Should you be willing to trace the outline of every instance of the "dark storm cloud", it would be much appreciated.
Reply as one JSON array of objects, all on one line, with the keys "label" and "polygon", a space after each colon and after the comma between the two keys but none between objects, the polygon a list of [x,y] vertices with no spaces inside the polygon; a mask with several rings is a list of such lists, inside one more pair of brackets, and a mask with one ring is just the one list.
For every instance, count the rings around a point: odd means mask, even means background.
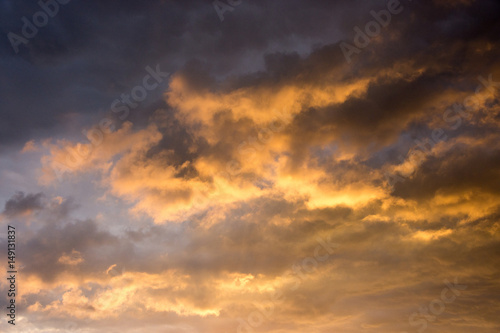
[{"label": "dark storm cloud", "polygon": [[[380,36],[383,42],[376,42],[372,39],[367,47],[363,48],[358,56],[354,54],[350,72],[355,76],[361,74],[376,73],[380,68],[391,67],[399,60],[411,60],[417,68],[433,64],[432,69],[457,75],[477,75],[475,72],[487,69],[496,62],[498,50],[492,48],[489,52],[479,53],[477,48],[486,48],[489,43],[496,43],[498,34],[500,30],[496,13],[500,10],[500,6],[497,1],[473,1],[469,4],[456,3],[452,6],[438,6],[439,1],[415,2],[400,1],[405,10],[398,16],[393,16],[391,22],[386,29],[382,29]],[[352,28],[356,25],[364,30],[365,24],[375,19],[367,11],[365,17],[352,25],[349,37],[345,40],[352,44],[355,34]],[[378,10],[375,4],[371,9]],[[481,57],[481,62],[475,61]]]},{"label": "dark storm cloud", "polygon": [[18,192],[11,198],[6,202],[4,207],[3,214],[8,217],[14,217],[42,209],[43,207],[42,201],[43,193],[32,194],[30,193],[26,195],[22,192]]},{"label": "dark storm cloud", "polygon": [[443,92],[446,87],[446,78],[441,76],[425,75],[411,82],[403,79],[394,81],[382,79],[369,85],[365,95],[358,97],[354,96],[349,98],[343,103],[319,109],[314,107],[304,111],[294,119],[292,132],[297,134],[294,138],[295,142],[294,146],[300,156],[300,148],[308,146],[308,141],[321,142],[321,137],[328,138],[324,134],[328,132],[334,133],[340,143],[368,146],[372,149],[381,144],[385,144],[389,139],[393,139],[403,131],[409,121],[416,117],[421,116],[423,104]]},{"label": "dark storm cloud", "polygon": [[[129,91],[143,76],[145,66],[160,64],[165,71],[174,71],[193,59],[200,59],[212,65],[214,73],[225,74],[241,66],[242,57],[253,50],[263,53],[271,43],[293,33],[303,39],[320,31],[321,27],[309,24],[319,13],[325,23],[328,16],[324,9],[332,10],[333,5],[317,2],[303,4],[298,1],[290,5],[288,15],[280,18],[273,15],[280,9],[279,4],[255,3],[242,5],[221,24],[211,2],[193,1],[155,1],[145,2],[123,1],[72,1],[59,7],[59,12],[25,45],[21,44],[19,54],[15,54],[7,36],[10,31],[21,35],[22,17],[30,19],[40,8],[37,4],[6,0],[2,2],[0,52],[0,97],[2,101],[0,116],[0,141],[3,145],[51,134],[71,135],[64,130],[73,125],[78,134],[78,127],[89,123],[89,119],[107,111],[116,96]],[[76,126],[70,122],[75,113],[83,115]],[[149,97],[152,102],[160,98],[161,90]],[[303,24],[304,14],[307,18]]]},{"label": "dark storm cloud", "polygon": [[469,190],[479,190],[482,192],[488,192],[496,195],[500,195],[500,150],[496,147],[492,147],[493,143],[482,146],[462,144],[458,144],[454,146],[448,151],[438,156],[429,156],[417,169],[415,173],[408,180],[401,182],[395,184],[393,194],[406,199],[430,199],[439,192],[442,193],[456,194],[465,192]]},{"label": "dark storm cloud", "polygon": [[[74,274],[99,274],[103,275],[107,268],[113,264],[115,260],[124,260],[131,254],[129,242],[125,241],[119,244],[117,237],[104,230],[93,220],[79,220],[72,217],[73,212],[78,206],[72,199],[62,200],[58,198],[52,201],[46,200],[46,196],[42,193],[34,194],[25,194],[21,192],[16,194],[6,202],[3,214],[7,217],[12,219],[25,213],[37,211],[38,222],[36,230],[32,228],[30,224],[26,225],[12,221],[19,233],[23,234],[23,238],[19,240],[24,253],[31,254],[22,257],[24,268],[23,272],[27,274],[34,274],[49,283],[62,273],[67,272]],[[109,256],[103,256],[103,252],[95,251],[96,247],[107,253],[113,253]]]},{"label": "dark storm cloud", "polygon": [[[33,254],[28,257],[24,258],[25,274],[33,274],[39,276],[42,280],[50,282],[54,280],[60,273],[68,271],[74,274],[84,274],[99,271],[104,272],[108,266],[100,264],[98,257],[91,264],[84,263],[91,258],[91,250],[97,248],[101,248],[105,245],[111,246],[117,244],[117,238],[105,231],[99,230],[98,226],[93,220],[85,220],[67,224],[62,227],[47,226],[43,228],[32,238],[25,241],[23,247],[27,252]],[[75,261],[80,265],[77,267],[69,265],[59,259],[64,256],[68,256],[68,262]],[[82,263],[78,262],[81,257]]]},{"label": "dark storm cloud", "polygon": [[[38,137],[60,126],[65,128],[73,126],[73,133],[79,133],[79,126],[91,124],[91,120],[108,111],[112,101],[123,92],[127,92],[141,79],[146,65],[162,64],[164,69],[173,72],[194,59],[199,59],[210,65],[210,71],[216,76],[243,69],[242,62],[253,51],[257,52],[249,71],[257,69],[260,63],[267,63],[268,76],[281,79],[301,73],[312,78],[310,72],[313,68],[316,80],[327,66],[344,66],[340,49],[334,44],[330,48],[331,52],[317,53],[302,64],[303,70],[297,71],[297,57],[262,57],[272,44],[282,48],[298,48],[301,43],[291,41],[289,36],[295,36],[299,41],[314,37],[318,47],[327,40],[351,37],[354,24],[361,26],[370,19],[370,9],[383,9],[386,2],[310,1],[272,2],[256,1],[243,3],[232,12],[227,12],[225,22],[220,22],[211,2],[191,1],[154,1],[143,3],[131,1],[111,1],[104,3],[96,1],[73,1],[61,6],[59,12],[26,46],[22,45],[20,53],[15,55],[5,34],[11,31],[19,33],[22,26],[21,16],[30,17],[41,8],[36,4],[11,1],[4,1],[1,17],[3,35],[0,44],[2,74],[0,78],[0,97],[2,101],[0,116],[0,141],[2,145]],[[384,43],[379,47],[373,44],[359,55],[359,63],[351,68],[356,73],[362,67],[377,71],[383,63],[389,64],[396,59],[411,56],[418,62],[429,47],[446,51],[448,45],[457,40],[493,40],[499,29],[493,18],[499,4],[493,1],[477,1],[470,7],[439,7],[413,3],[404,14],[426,19],[415,24],[408,24],[407,20],[394,17],[389,29],[402,30],[406,48],[399,48],[399,42]],[[463,51],[450,62],[458,66],[465,55]],[[377,62],[365,63],[377,49]],[[150,96],[151,102],[159,99],[161,91]],[[82,114],[82,118],[72,120],[75,114]],[[71,135],[62,129],[61,135]],[[305,43],[306,50],[313,45]],[[206,85],[214,85],[207,80]]]}]

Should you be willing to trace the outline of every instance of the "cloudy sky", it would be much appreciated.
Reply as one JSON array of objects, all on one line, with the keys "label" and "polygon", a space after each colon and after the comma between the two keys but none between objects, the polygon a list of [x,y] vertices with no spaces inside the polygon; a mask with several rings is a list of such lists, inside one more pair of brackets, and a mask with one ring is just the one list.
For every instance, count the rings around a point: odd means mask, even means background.
[{"label": "cloudy sky", "polygon": [[[1,332],[46,333],[66,332],[237,333],[372,333],[496,333],[500,331],[500,41],[500,3],[495,0],[246,0],[194,1],[0,0],[0,273]],[[7,323],[7,225],[16,228],[16,326]]]}]

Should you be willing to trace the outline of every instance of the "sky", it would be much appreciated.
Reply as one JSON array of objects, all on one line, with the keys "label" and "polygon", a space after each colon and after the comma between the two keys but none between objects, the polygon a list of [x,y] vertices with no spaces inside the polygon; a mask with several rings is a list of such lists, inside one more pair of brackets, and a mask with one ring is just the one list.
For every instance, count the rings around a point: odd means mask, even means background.
[{"label": "sky", "polygon": [[[0,276],[1,332],[46,333],[70,332],[79,333],[332,333],[496,333],[500,331],[500,53],[500,2],[493,0],[215,0],[192,1],[0,0]],[[15,231],[15,297],[10,295],[8,240]],[[15,302],[15,320],[8,316],[13,298]]]}]

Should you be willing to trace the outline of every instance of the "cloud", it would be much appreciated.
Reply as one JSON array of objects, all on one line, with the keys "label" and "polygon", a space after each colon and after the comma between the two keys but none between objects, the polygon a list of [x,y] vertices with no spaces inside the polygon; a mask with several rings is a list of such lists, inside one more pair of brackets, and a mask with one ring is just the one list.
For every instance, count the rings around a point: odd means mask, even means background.
[{"label": "cloud", "polygon": [[34,152],[38,150],[38,148],[37,148],[34,140],[27,141],[21,152],[23,153],[30,152]]},{"label": "cloud", "polygon": [[[221,23],[211,3],[156,1],[141,4],[136,1],[72,3],[17,59],[0,50],[0,65],[12,80],[0,94],[5,97],[2,148],[9,153],[0,162],[10,169],[25,160],[37,142],[39,183],[7,199],[3,213],[19,230],[19,255],[23,283],[19,293],[20,315],[28,331],[65,330],[63,322],[72,321],[89,330],[131,332],[230,332],[247,327],[264,332],[403,332],[418,329],[409,318],[427,318],[419,312],[440,297],[446,282],[456,278],[468,288],[434,321],[428,321],[428,331],[497,332],[499,265],[499,117],[497,81],[500,77],[498,62],[498,1],[461,1],[403,2],[403,11],[348,65],[339,46],[373,18],[370,11],[386,9],[387,1],[255,1],[241,2]],[[114,130],[100,135],[92,127],[108,112],[112,101],[141,82],[146,65],[158,64],[173,76]],[[5,31],[18,28],[14,14],[27,15],[33,7],[6,1]],[[477,106],[472,113],[456,111],[470,96]],[[386,174],[405,176],[391,187]],[[436,129],[442,136],[438,143],[428,145]],[[0,293],[6,293],[8,281],[1,281]],[[490,77],[496,84],[484,86]],[[25,108],[33,116],[25,120]],[[323,262],[316,257],[328,254]]]},{"label": "cloud", "polygon": [[31,194],[26,195],[22,192],[18,192],[8,200],[5,204],[3,214],[8,217],[13,217],[32,214],[34,212],[42,209],[42,205],[43,193]]},{"label": "cloud", "polygon": [[67,254],[65,253],[59,258],[57,262],[66,265],[77,265],[84,261],[82,257],[80,252],[72,249],[71,253]]},{"label": "cloud", "polygon": [[161,137],[157,131],[154,123],[146,129],[135,132],[131,132],[132,124],[129,122],[125,122],[122,128],[112,133],[104,134],[99,131],[97,137],[93,137],[94,132],[90,131],[88,136],[92,138],[90,143],[73,143],[63,140],[54,143],[46,142],[45,147],[49,149],[49,153],[42,158],[42,175],[39,181],[44,184],[62,180],[65,174],[77,174],[83,172],[94,170],[105,170],[111,166],[110,162],[115,155],[122,154],[126,152],[136,152],[146,149],[154,143],[159,141]]}]

